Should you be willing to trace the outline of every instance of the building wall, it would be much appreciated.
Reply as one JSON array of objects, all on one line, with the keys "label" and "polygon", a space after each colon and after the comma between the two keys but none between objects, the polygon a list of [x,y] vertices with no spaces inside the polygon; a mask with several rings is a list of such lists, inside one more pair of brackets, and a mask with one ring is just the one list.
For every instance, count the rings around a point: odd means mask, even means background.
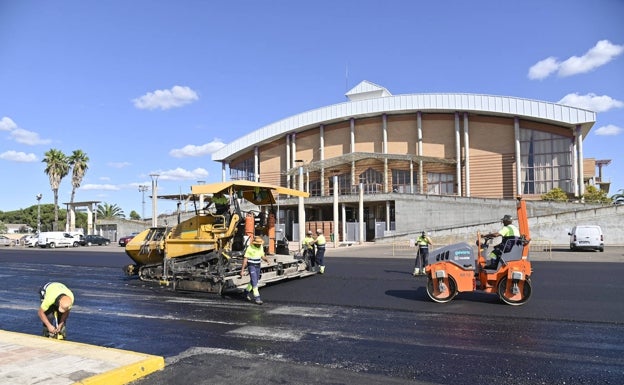
[{"label": "building wall", "polygon": [[[466,155],[465,130],[465,120],[463,114],[459,114],[459,126],[461,174],[461,195],[466,195],[466,163],[470,168],[470,197],[511,198],[516,197],[516,173],[515,134],[513,118],[478,115],[468,115],[469,150]],[[421,115],[423,156],[444,159],[455,159],[457,154],[455,113],[425,113]],[[389,154],[405,154],[418,155],[418,132],[417,113],[387,115],[387,150]],[[285,173],[290,168],[286,163],[286,136],[259,146],[260,180],[264,182],[285,185],[286,181]],[[383,115],[354,120],[354,152],[383,153]],[[351,153],[351,121],[341,121],[323,126],[324,140],[324,160],[330,159]],[[290,161],[301,160],[306,164],[321,161],[321,130],[319,126],[292,135],[296,151],[290,155]],[[358,184],[358,176],[369,168],[384,173],[384,161],[379,159],[358,160],[353,171],[350,164],[342,164],[325,171],[324,193],[329,194],[329,178],[336,172],[341,174],[354,172],[353,184]],[[437,163],[426,163],[423,170],[424,192],[427,191],[427,172],[450,174],[456,179],[456,165]],[[569,129],[537,122],[522,120],[519,127],[546,131],[573,138]],[[383,191],[390,191],[392,187],[392,169],[410,170],[410,161],[388,160],[388,184]],[[235,159],[232,164],[253,156],[253,152],[249,151]],[[309,181],[319,180],[321,172],[310,172]],[[415,192],[419,191],[419,179],[414,179]],[[412,166],[415,173],[420,174],[417,161]]]}]

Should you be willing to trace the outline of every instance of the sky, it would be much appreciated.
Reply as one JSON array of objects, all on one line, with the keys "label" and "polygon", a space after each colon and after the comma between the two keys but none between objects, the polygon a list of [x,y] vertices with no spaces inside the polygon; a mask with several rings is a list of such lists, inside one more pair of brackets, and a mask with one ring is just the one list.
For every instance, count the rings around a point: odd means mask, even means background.
[{"label": "sky", "polygon": [[[139,192],[139,185],[151,186],[150,174],[158,174],[158,195],[186,193],[199,181],[221,182],[221,165],[210,157],[214,151],[248,133],[289,116],[346,101],[345,93],[364,79],[384,87],[394,95],[420,93],[469,93],[509,96],[572,105],[597,112],[597,121],[583,143],[584,157],[612,160],[602,171],[604,180],[611,180],[611,195],[624,186],[624,0],[420,1],[320,0],[311,1],[89,0],[0,0],[0,211],[12,211],[36,205],[36,194],[42,194],[41,204],[53,203],[53,195],[43,161],[46,152],[54,148],[68,155],[79,149],[89,156],[88,168],[74,201],[99,201],[151,218],[150,191]],[[62,180],[59,190],[59,205],[71,201],[71,176]],[[176,202],[158,201],[158,213],[173,213]]]}]

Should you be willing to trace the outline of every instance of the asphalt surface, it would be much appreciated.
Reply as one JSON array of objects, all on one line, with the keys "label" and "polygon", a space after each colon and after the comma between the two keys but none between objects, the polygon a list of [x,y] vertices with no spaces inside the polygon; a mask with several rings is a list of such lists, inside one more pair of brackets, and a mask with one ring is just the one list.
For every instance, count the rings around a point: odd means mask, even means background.
[{"label": "asphalt surface", "polygon": [[624,307],[619,294],[623,290],[624,248],[608,248],[603,252],[571,252],[564,248],[532,254],[534,295],[526,305],[515,307],[500,304],[495,296],[479,293],[463,293],[446,305],[430,302],[424,289],[425,278],[411,276],[413,260],[408,249],[403,257],[389,245],[366,245],[327,250],[327,274],[276,284],[260,289],[266,305],[252,305],[235,296],[221,297],[199,293],[179,292],[121,276],[121,266],[129,261],[116,246],[54,250],[0,250],[3,280],[0,284],[0,322],[6,330],[33,335],[41,331],[36,319],[36,287],[49,279],[66,281],[78,297],[68,327],[70,340],[107,348],[128,350],[165,357],[166,367],[133,383],[151,385],[181,383],[206,384],[304,383],[369,384],[419,383],[456,384],[494,383],[499,384],[570,384],[619,383],[624,376]]}]

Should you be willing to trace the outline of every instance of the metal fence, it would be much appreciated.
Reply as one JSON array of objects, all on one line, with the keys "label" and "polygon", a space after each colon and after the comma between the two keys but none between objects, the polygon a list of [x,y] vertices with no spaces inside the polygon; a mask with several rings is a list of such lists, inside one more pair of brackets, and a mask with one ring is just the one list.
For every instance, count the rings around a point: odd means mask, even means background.
[{"label": "metal fence", "polygon": [[541,255],[545,255],[548,259],[552,259],[552,241],[545,239],[531,239],[529,246],[529,253],[540,253]]}]

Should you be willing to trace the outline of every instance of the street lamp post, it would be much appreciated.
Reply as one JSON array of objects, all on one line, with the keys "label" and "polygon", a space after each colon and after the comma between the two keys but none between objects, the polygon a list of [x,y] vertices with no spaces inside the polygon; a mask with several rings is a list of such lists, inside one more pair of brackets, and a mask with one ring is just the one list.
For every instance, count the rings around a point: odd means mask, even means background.
[{"label": "street lamp post", "polygon": [[41,198],[42,200],[42,195],[41,193],[36,195],[37,205],[37,231],[38,235],[40,232],[41,226],[41,222],[40,203]]},{"label": "street lamp post", "polygon": [[157,185],[159,174],[149,174],[152,179],[152,227],[156,227],[157,225],[158,218],[157,217]]},{"label": "street lamp post", "polygon": [[138,189],[142,194],[142,218],[144,221],[145,217],[145,193],[148,189],[149,187],[146,185],[139,185]]}]

